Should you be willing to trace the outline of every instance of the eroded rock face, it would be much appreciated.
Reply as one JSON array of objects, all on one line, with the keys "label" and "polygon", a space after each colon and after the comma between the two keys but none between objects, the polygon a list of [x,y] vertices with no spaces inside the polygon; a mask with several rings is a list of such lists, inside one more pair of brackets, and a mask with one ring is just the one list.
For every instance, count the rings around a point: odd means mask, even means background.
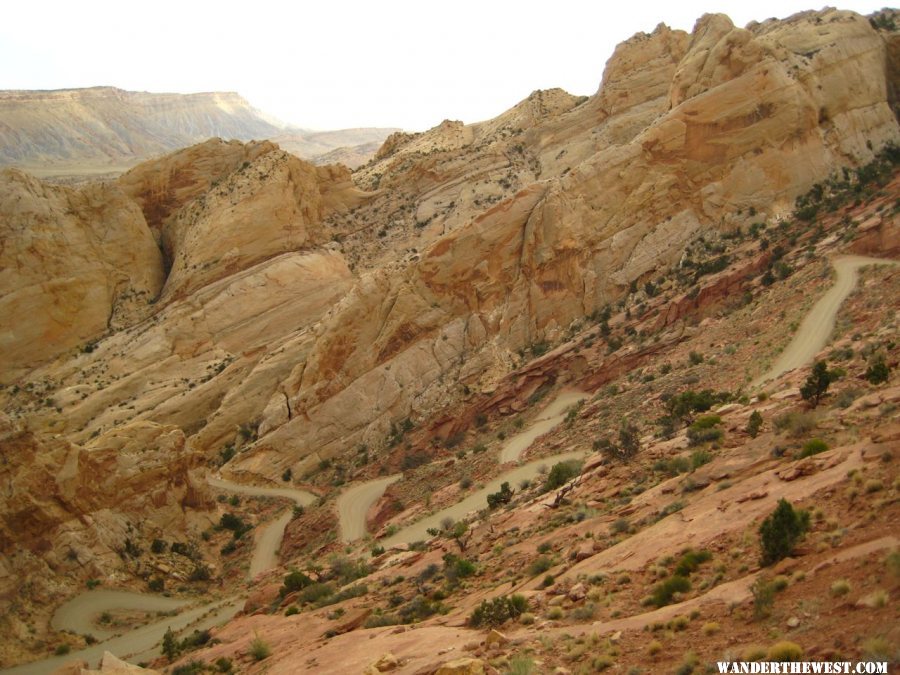
[{"label": "eroded rock face", "polygon": [[47,185],[20,171],[8,169],[0,173],[0,316],[4,316],[0,330],[0,382],[9,382],[29,368],[98,337],[103,331],[124,327],[145,313],[147,303],[158,295],[164,281],[162,258],[139,209],[122,191],[111,185],[92,185],[79,189]]},{"label": "eroded rock face", "polygon": [[260,156],[278,149],[274,144],[267,142],[243,144],[237,141],[224,141],[220,139],[211,139],[205,142],[138,165],[121,176],[117,181],[122,190],[140,205],[149,226],[159,241],[162,229],[182,207],[203,194],[241,167]]},{"label": "eroded rock face", "polygon": [[[652,35],[635,38],[616,50],[598,96],[552,120],[560,124],[603,111],[597,128],[620,141],[606,144],[563,176],[531,185],[440,237],[399,274],[367,276],[324,323],[300,376],[286,385],[294,416],[258,444],[258,456],[245,459],[246,466],[260,472],[278,456],[291,461],[312,452],[335,453],[355,442],[384,438],[389,421],[429,410],[433,384],[446,378],[477,386],[486,380],[505,352],[557,334],[573,321],[621,294],[631,281],[674,262],[690,239],[709,228],[726,229],[749,223],[750,216],[778,218],[792,210],[794,198],[841,164],[867,161],[880,146],[899,137],[897,123],[888,103],[884,39],[858,14],[828,10],[739,29],[721,14],[701,17],[691,37],[660,27]],[[430,141],[441,151],[469,152],[484,124],[469,131],[446,123],[420,137],[395,142],[390,154],[373,168],[394,184],[417,170],[399,161]],[[633,121],[650,119],[650,123],[634,134]],[[652,65],[649,73],[637,66],[646,55]],[[459,153],[442,165],[459,167]],[[630,90],[647,92],[630,101]],[[568,138],[569,147],[589,142]]]},{"label": "eroded rock face", "polygon": [[182,208],[176,216],[162,226],[162,244],[172,263],[162,298],[163,302],[186,295],[214,280],[228,276],[281,253],[309,249],[327,242],[328,235],[321,226],[321,220],[333,210],[346,208],[357,202],[359,193],[350,182],[349,171],[333,167],[316,167],[278,149],[261,155],[232,173],[204,195]]},{"label": "eroded rock face", "polygon": [[[0,514],[0,549],[8,556],[16,548],[38,554],[55,550],[61,562],[69,547],[90,546],[98,541],[110,552],[121,549],[125,541],[114,536],[123,533],[128,515],[153,522],[143,526],[163,530],[183,518],[186,508],[201,510],[212,506],[204,484],[190,474],[200,457],[185,445],[184,434],[176,427],[137,421],[100,437],[84,448],[58,439],[50,439],[25,430],[4,417],[0,422],[6,461],[1,468],[7,507]],[[103,531],[92,526],[97,518],[121,521],[122,532]],[[61,527],[68,533],[66,537],[59,536]]]},{"label": "eroded rock face", "polygon": [[136,543],[146,537],[185,538],[191,513],[207,511],[214,505],[202,475],[194,474],[201,457],[186,445],[183,432],[175,427],[143,422],[128,424],[81,447],[59,438],[31,432],[0,414],[0,445],[3,449],[0,477],[4,506],[0,514],[0,596],[5,604],[14,602],[16,606],[0,620],[6,634],[28,641],[25,620],[35,608],[37,620],[44,620],[55,600],[82,586],[88,578],[105,578],[120,569],[128,539]]},{"label": "eroded rock face", "polygon": [[723,15],[702,16],[691,35],[659,25],[651,34],[639,34],[616,48],[596,95],[584,101],[556,89],[535,93],[496,119],[470,126],[448,121],[423,134],[392,136],[372,163],[353,176],[370,194],[354,187],[345,168],[307,166],[268,143],[242,145],[213,141],[132,170],[118,184],[137,201],[172,266],[151,318],[104,339],[95,352],[35,373],[53,381],[63,416],[37,407],[29,415],[80,442],[137,420],[180,426],[198,449],[213,454],[246,426],[261,439],[228,468],[273,476],[291,466],[303,467],[360,443],[381,443],[391,424],[408,416],[423,418],[463,387],[488,391],[508,370],[515,351],[537,341],[556,339],[573,322],[621,295],[633,281],[676,262],[691,239],[712,228],[724,230],[765,218],[776,220],[792,209],[794,197],[841,165],[867,161],[877,149],[900,136],[890,104],[890,34],[878,33],[858,14],[828,10],[737,28]]}]

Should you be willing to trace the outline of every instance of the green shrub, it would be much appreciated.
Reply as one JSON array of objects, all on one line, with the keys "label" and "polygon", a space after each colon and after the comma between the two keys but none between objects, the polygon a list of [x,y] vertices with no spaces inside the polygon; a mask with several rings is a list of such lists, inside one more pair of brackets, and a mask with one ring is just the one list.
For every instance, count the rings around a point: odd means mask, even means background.
[{"label": "green shrub", "polygon": [[687,577],[697,569],[702,564],[712,559],[712,554],[707,550],[701,550],[697,551],[689,549],[681,557],[675,568],[674,574],[678,576]]},{"label": "green shrub", "polygon": [[462,558],[451,553],[448,553],[443,556],[445,577],[453,584],[460,579],[469,577],[475,574],[477,569],[474,563],[464,558]]},{"label": "green shrub", "polygon": [[822,439],[812,439],[804,443],[796,458],[804,458],[827,451],[829,447]]},{"label": "green shrub", "polygon": [[885,557],[885,565],[889,573],[895,578],[900,578],[900,550],[893,550]]},{"label": "green shrub", "polygon": [[581,622],[593,620],[597,612],[597,606],[592,602],[588,602],[583,605],[572,610],[571,614],[571,618],[577,621],[581,621]]},{"label": "green shrub", "polygon": [[877,636],[864,640],[861,646],[863,657],[868,660],[887,661],[895,657],[895,652],[891,645],[890,641],[881,636]]},{"label": "green shrub", "polygon": [[548,556],[542,555],[531,562],[527,570],[528,575],[533,577],[543,573],[550,569],[553,565],[552,559]]},{"label": "green shrub", "polygon": [[675,593],[683,593],[689,591],[691,587],[689,579],[683,576],[673,575],[673,576],[661,582],[654,587],[651,593],[651,602],[657,607],[662,607],[671,603]]},{"label": "green shrub", "polygon": [[226,657],[219,657],[215,662],[215,666],[218,672],[225,673],[229,673],[233,670],[233,665],[232,660]]},{"label": "green shrub", "polygon": [[581,463],[576,460],[566,460],[568,461],[558,462],[552,466],[545,480],[543,490],[546,492],[560,487],[576,476],[580,474],[581,468]]},{"label": "green shrub", "polygon": [[501,625],[508,620],[517,618],[529,608],[526,598],[520,595],[500,596],[490,600],[483,600],[470,616],[468,622],[472,627],[493,626]]},{"label": "green shrub", "polygon": [[691,424],[691,428],[699,430],[704,429],[710,429],[721,423],[721,417],[717,415],[705,415],[699,417]]},{"label": "green shrub", "polygon": [[690,461],[692,470],[695,470],[708,463],[712,460],[713,457],[711,453],[702,449],[698,449],[691,454]]},{"label": "green shrub", "polygon": [[687,435],[690,445],[693,446],[700,445],[704,443],[717,442],[723,438],[724,432],[720,429],[706,429],[696,430],[689,427]]},{"label": "green shrub", "polygon": [[182,652],[198,649],[210,642],[211,636],[209,630],[194,630],[191,634],[186,637],[180,642],[179,649]]},{"label": "green shrub", "polygon": [[762,550],[761,561],[762,566],[768,566],[790,555],[797,542],[809,528],[809,512],[802,510],[795,510],[791,504],[784,499],[780,499],[773,513],[764,520],[759,529],[760,541]]},{"label": "green shrub", "polygon": [[870,383],[875,385],[883,383],[887,381],[889,377],[890,371],[883,358],[879,358],[868,366],[865,375],[866,378]]},{"label": "green shrub", "polygon": [[338,581],[341,585],[345,585],[360,578],[363,578],[371,573],[371,568],[365,560],[361,559],[352,559],[343,555],[334,554],[329,557],[329,566],[328,577]]},{"label": "green shrub", "polygon": [[280,590],[280,595],[283,597],[290,593],[301,590],[313,583],[311,579],[308,576],[301,572],[294,570],[289,573],[284,577],[283,584]]},{"label": "green shrub", "polygon": [[322,607],[338,603],[351,598],[360,597],[368,593],[368,587],[364,584],[356,584],[333,594],[328,593],[315,602],[318,607]]},{"label": "green shrub", "polygon": [[203,661],[197,660],[192,660],[186,664],[178,666],[172,670],[172,675],[198,675],[206,671],[206,665]]},{"label": "green shrub", "polygon": [[729,398],[728,393],[716,393],[709,389],[698,392],[688,390],[672,397],[667,402],[667,407],[672,417],[683,420],[688,418],[691,413],[708,411],[712,406]]},{"label": "green shrub", "polygon": [[69,644],[64,643],[59,645],[55,648],[54,653],[56,656],[60,656],[67,655],[71,649]]},{"label": "green shrub", "polygon": [[687,473],[691,468],[691,463],[689,459],[681,456],[671,458],[667,460],[659,460],[654,463],[652,467],[654,471],[666,474],[668,476],[673,477],[682,473]]},{"label": "green shrub", "polygon": [[789,435],[796,437],[801,436],[816,428],[816,419],[813,414],[793,411],[783,414],[775,418],[774,423],[776,428],[780,431],[787,431]]},{"label": "green shrub", "polygon": [[317,603],[330,596],[334,593],[333,587],[328,584],[319,582],[314,582],[304,588],[299,593],[297,597],[298,601],[302,603]]},{"label": "green shrub", "polygon": [[211,577],[211,572],[209,567],[204,564],[200,563],[195,565],[189,576],[189,580],[193,582],[204,581],[208,581]]}]

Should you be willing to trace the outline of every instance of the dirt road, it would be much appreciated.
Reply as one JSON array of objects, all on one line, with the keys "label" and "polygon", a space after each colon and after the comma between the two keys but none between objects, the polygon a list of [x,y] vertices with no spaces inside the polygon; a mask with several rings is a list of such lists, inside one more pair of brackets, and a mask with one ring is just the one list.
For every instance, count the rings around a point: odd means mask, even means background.
[{"label": "dirt road", "polygon": [[[128,657],[134,662],[149,660],[160,654],[158,645],[166,631],[170,628],[176,632],[186,628],[201,630],[218,625],[231,618],[243,607],[244,599],[231,597],[200,606],[137,628],[117,637],[100,642],[83,650],[22,665],[0,671],[5,675],[48,675],[65,664],[77,660],[85,660],[95,667],[104,653],[108,651],[120,657]],[[159,596],[136,594],[142,598],[132,598],[126,606],[118,605],[110,606],[102,593],[97,606],[92,606],[90,599],[80,601],[83,611],[83,625],[69,624],[69,629],[79,633],[91,633],[96,630],[90,618],[102,608],[111,609],[145,607]]]},{"label": "dirt road", "polygon": [[535,439],[551,430],[564,419],[567,409],[580,400],[588,398],[588,394],[578,391],[564,390],[543,410],[538,418],[525,430],[516,435],[509,438],[501,450],[499,460],[500,464],[516,461]]},{"label": "dirt road", "polygon": [[[278,562],[278,554],[286,527],[293,515],[291,510],[285,510],[274,521],[256,530],[254,542],[254,548],[247,576],[252,579],[260,573],[276,566]],[[285,498],[292,500],[299,505],[306,506],[316,501],[316,496],[306,491],[290,488],[277,488],[256,486],[233,483],[220,478],[209,476],[206,481],[213,487],[227,491],[250,496],[263,496]]]},{"label": "dirt road", "polygon": [[[90,633],[102,642],[66,656],[52,658],[2,671],[4,673],[39,675],[50,672],[73,659],[83,659],[95,664],[107,650],[119,656],[131,656],[133,660],[149,659],[159,654],[157,646],[168,628],[177,631],[188,626],[198,629],[214,626],[234,616],[244,606],[241,598],[231,598],[215,601],[127,632],[119,637],[112,637],[112,632],[96,627],[94,620],[101,612],[114,610],[167,611],[179,609],[189,605],[191,601],[168,598],[162,596],[119,590],[95,589],[74,597],[55,612],[51,622],[54,628],[82,634]],[[249,573],[250,578],[276,565],[284,531],[292,516],[292,511],[287,509],[268,525],[257,529]],[[211,476],[207,480],[212,487],[244,495],[287,498],[301,505],[311,504],[317,497],[311,493],[291,488],[274,488],[238,484]]]},{"label": "dirt road", "polygon": [[348,543],[364,537],[366,533],[366,516],[369,509],[384,493],[387,487],[401,478],[403,474],[394,474],[394,475],[366,482],[352,487],[342,493],[337,500],[337,504],[342,540]]},{"label": "dirt road", "polygon": [[813,306],[804,318],[793,338],[771,368],[750,385],[754,387],[774,379],[789,371],[807,364],[823,349],[830,339],[840,307],[856,286],[858,279],[858,270],[862,267],[875,264],[888,264],[897,265],[897,261],[852,255],[836,256],[831,262],[837,274],[835,283]]},{"label": "dirt road", "polygon": [[426,531],[430,528],[440,528],[441,522],[445,519],[459,520],[471,512],[486,508],[487,504],[487,495],[498,491],[503,482],[509,482],[511,488],[517,489],[520,482],[525,479],[532,480],[540,474],[542,467],[550,467],[554,464],[566,460],[583,458],[587,452],[575,451],[535,460],[506,472],[497,477],[456,504],[424,518],[404,528],[392,536],[380,540],[381,544],[387,547],[398,544],[424,540],[431,537]]}]

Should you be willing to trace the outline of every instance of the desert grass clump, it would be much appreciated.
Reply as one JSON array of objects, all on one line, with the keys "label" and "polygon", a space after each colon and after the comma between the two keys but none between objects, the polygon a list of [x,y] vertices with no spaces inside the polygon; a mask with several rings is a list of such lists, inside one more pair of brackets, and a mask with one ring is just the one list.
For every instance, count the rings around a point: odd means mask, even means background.
[{"label": "desert grass clump", "polygon": [[869,494],[883,490],[883,482],[878,479],[871,479],[866,482],[864,488],[866,493]]},{"label": "desert grass clump", "polygon": [[558,606],[554,606],[549,608],[546,615],[548,619],[553,620],[561,620],[564,614],[562,608]]},{"label": "desert grass clump", "polygon": [[881,635],[866,639],[861,645],[863,657],[867,659],[876,660],[889,660],[894,657],[892,646],[890,642]]},{"label": "desert grass clump", "polygon": [[766,578],[759,575],[751,587],[751,591],[753,599],[753,615],[756,620],[760,620],[768,617],[774,604],[775,588],[773,584]]},{"label": "desert grass clump", "polygon": [[787,588],[790,582],[788,577],[784,575],[778,575],[772,579],[771,583],[773,588],[777,592],[781,592]]},{"label": "desert grass clump", "polygon": [[787,433],[789,436],[796,437],[802,436],[816,428],[816,416],[812,413],[793,411],[778,416],[774,419],[774,423],[777,430]]},{"label": "desert grass clump", "polygon": [[800,661],[803,657],[804,652],[801,646],[791,641],[780,641],[770,647],[767,654],[767,660],[775,662],[791,662]]},{"label": "desert grass clump", "polygon": [[695,670],[700,661],[697,656],[693,651],[688,651],[683,656],[681,662],[674,672],[677,675],[690,675],[695,672]]},{"label": "desert grass clump", "polygon": [[890,574],[896,578],[900,577],[900,550],[894,550],[885,557],[885,564]]},{"label": "desert grass clump", "polygon": [[572,610],[571,614],[571,618],[577,621],[583,622],[592,620],[596,616],[597,610],[597,606],[592,602],[587,602],[587,603]]},{"label": "desert grass clump", "polygon": [[257,635],[256,635],[250,643],[248,652],[255,661],[261,661],[267,658],[271,655],[271,649],[270,645]]},{"label": "desert grass clump", "polygon": [[538,672],[537,667],[533,659],[526,655],[515,655],[508,663],[506,672],[510,675],[531,675]]},{"label": "desert grass clump", "polygon": [[688,617],[681,615],[674,617],[668,622],[667,627],[671,630],[676,631],[682,631],[686,629],[690,621]]},{"label": "desert grass clump", "polygon": [[709,637],[719,632],[721,628],[719,623],[715,622],[707,622],[701,627],[701,631],[703,635]]},{"label": "desert grass clump", "polygon": [[797,455],[798,459],[809,457],[826,451],[830,448],[825,441],[815,438],[805,442]]},{"label": "desert grass clump", "polygon": [[859,600],[858,604],[862,606],[874,609],[886,607],[889,597],[888,593],[883,589],[879,589],[865,596]]},{"label": "desert grass clump", "polygon": [[747,662],[756,662],[761,661],[766,658],[768,652],[765,647],[758,645],[749,645],[743,649],[740,656],[740,661]]},{"label": "desert grass clump", "polygon": [[657,640],[653,640],[648,644],[647,648],[647,652],[650,656],[654,656],[662,652],[663,646],[661,642]]},{"label": "desert grass clump", "polygon": [[845,579],[840,579],[833,583],[830,588],[831,595],[834,597],[841,597],[847,595],[851,590],[851,584]]},{"label": "desert grass clump", "polygon": [[594,658],[591,662],[591,666],[594,672],[602,672],[614,666],[616,662],[612,656],[608,655],[601,655]]}]

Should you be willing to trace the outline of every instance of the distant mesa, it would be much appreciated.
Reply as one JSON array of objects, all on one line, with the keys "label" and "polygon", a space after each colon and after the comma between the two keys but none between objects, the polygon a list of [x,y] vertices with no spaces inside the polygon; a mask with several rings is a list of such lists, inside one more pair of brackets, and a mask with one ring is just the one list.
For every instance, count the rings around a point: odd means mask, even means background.
[{"label": "distant mesa", "polygon": [[188,94],[135,92],[109,87],[36,91],[20,90],[0,91],[0,165],[21,168],[41,177],[91,175],[120,172],[142,161],[216,137],[228,140],[273,140],[289,152],[317,163],[318,157],[334,153],[327,161],[339,161],[353,168],[368,161],[382,141],[396,129],[365,128],[330,131],[313,131],[284,125],[252,106],[235,92],[215,92]]}]

